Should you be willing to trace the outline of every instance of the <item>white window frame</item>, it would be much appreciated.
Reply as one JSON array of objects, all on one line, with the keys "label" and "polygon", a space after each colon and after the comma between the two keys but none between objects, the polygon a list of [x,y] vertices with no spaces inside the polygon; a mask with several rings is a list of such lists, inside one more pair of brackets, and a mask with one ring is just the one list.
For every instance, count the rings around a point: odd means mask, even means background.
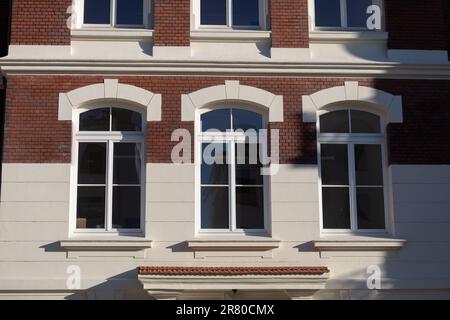
[{"label": "white window frame", "polygon": [[[268,174],[263,176],[264,216],[264,229],[240,229],[236,228],[236,196],[235,155],[235,143],[245,141],[245,136],[243,133],[229,132],[202,132],[201,127],[201,115],[214,110],[223,109],[241,109],[246,110],[260,114],[263,118],[263,129],[267,129],[267,116],[259,110],[245,106],[233,104],[222,104],[218,106],[197,110],[195,124],[195,164],[196,170],[195,174],[196,204],[196,234],[230,235],[249,236],[268,236],[269,232],[270,214],[269,210],[270,206],[269,191],[270,182]],[[227,229],[203,229],[201,226],[201,187],[204,186],[201,182],[202,145],[202,143],[223,143],[227,145],[227,154],[229,166],[229,194],[228,198],[229,202],[229,223],[230,227]]]},{"label": "white window frame", "polygon": [[84,23],[84,4],[85,0],[76,0],[78,5],[77,6],[80,12],[78,20],[78,25],[84,28],[130,28],[134,29],[143,28],[147,28],[151,27],[152,23],[152,0],[142,0],[144,4],[143,7],[143,24],[129,25],[121,25],[116,23],[117,18],[116,11],[116,6],[117,0],[110,0],[110,24],[88,24]]},{"label": "white window frame", "polygon": [[340,0],[341,20],[341,27],[330,27],[316,26],[315,12],[315,0],[309,0],[309,7],[311,8],[310,15],[313,21],[311,23],[313,30],[320,31],[372,31],[370,32],[382,31],[385,29],[384,24],[385,19],[384,18],[384,0],[372,0],[372,5],[377,5],[381,8],[382,16],[382,26],[381,30],[377,30],[373,31],[366,29],[368,28],[354,27],[348,27],[347,8],[347,0]]},{"label": "white window frame", "polygon": [[227,0],[227,21],[226,25],[201,25],[201,0],[194,0],[194,12],[196,29],[220,29],[231,30],[235,29],[242,30],[267,30],[268,26],[268,0],[259,0],[259,26],[243,26],[233,25],[233,11],[232,4],[233,0]]},{"label": "white window frame", "polygon": [[[146,146],[145,135],[146,129],[146,114],[140,109],[132,106],[115,103],[96,103],[91,105],[76,109],[74,112],[73,128],[72,159],[71,194],[70,235],[82,235],[91,234],[117,236],[129,236],[143,235],[145,228],[145,206],[146,202],[145,198],[146,192],[145,184]],[[107,143],[107,155],[106,159],[107,163],[106,171],[105,224],[105,229],[80,229],[76,228],[77,210],[78,172],[78,165],[79,143],[87,143],[86,142],[97,143]],[[113,165],[113,144],[121,142],[137,143],[141,145],[141,181],[140,185],[141,191],[141,200],[140,229],[116,229],[112,228],[112,213]],[[141,114],[142,120],[142,132],[92,131],[79,131],[79,122],[80,114],[88,111],[101,108],[112,108],[127,109]],[[110,117],[110,126],[112,122]]]},{"label": "white window frame", "polygon": [[[317,112],[317,120],[316,124],[317,136],[317,150],[318,164],[319,186],[319,194],[320,204],[319,208],[320,214],[320,226],[321,234],[328,235],[352,235],[359,234],[368,236],[372,235],[389,234],[389,189],[387,169],[386,127],[387,123],[384,115],[362,106],[335,105],[330,107],[323,108]],[[385,225],[385,229],[358,229],[357,222],[357,209],[356,188],[355,163],[354,146],[358,144],[373,144],[381,146],[382,156],[382,164]],[[321,175],[321,144],[340,144],[347,145],[348,159],[349,188],[350,198],[350,229],[325,229],[323,225],[323,206],[322,189],[323,187]],[[357,133],[321,133],[320,128],[320,117],[327,113],[340,110],[357,110],[367,112],[378,116],[380,119],[381,132],[379,134]],[[351,120],[349,116],[349,128],[351,131]]]}]

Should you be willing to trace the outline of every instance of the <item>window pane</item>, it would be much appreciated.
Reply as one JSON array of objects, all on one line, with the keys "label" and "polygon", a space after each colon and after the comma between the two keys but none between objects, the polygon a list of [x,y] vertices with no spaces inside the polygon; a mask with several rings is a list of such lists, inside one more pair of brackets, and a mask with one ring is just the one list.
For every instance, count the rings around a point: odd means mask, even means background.
[{"label": "window pane", "polygon": [[141,188],[137,186],[138,187],[128,186],[114,186],[113,189],[113,208],[112,227],[116,229],[140,229],[141,205]]},{"label": "window pane", "polygon": [[106,180],[106,150],[107,148],[106,143],[79,143],[78,168],[78,184],[105,184]]},{"label": "window pane", "polygon": [[227,25],[227,20],[226,13],[227,11],[226,0],[201,0],[201,25]]},{"label": "window pane", "polygon": [[341,19],[340,0],[315,0],[315,25],[318,27],[341,27]]},{"label": "window pane", "polygon": [[357,203],[358,225],[358,229],[385,229],[384,199],[383,188],[373,187],[357,187]]},{"label": "window pane", "polygon": [[138,113],[130,110],[117,108],[112,108],[112,131],[142,131],[142,116]]},{"label": "window pane", "polygon": [[323,185],[349,185],[348,162],[348,146],[343,144],[321,144],[321,177]]},{"label": "window pane", "polygon": [[263,187],[236,187],[236,227],[239,229],[264,229],[264,192]]},{"label": "window pane", "polygon": [[202,114],[201,117],[202,127],[202,131],[212,130],[210,129],[218,130],[224,132],[228,129],[231,129],[231,109],[219,109],[215,110]]},{"label": "window pane", "polygon": [[229,229],[229,197],[228,187],[202,187],[201,190],[201,227],[204,229]]},{"label": "window pane", "polygon": [[262,129],[263,120],[262,115],[257,113],[241,109],[232,109],[233,125],[234,130],[240,129],[246,131],[249,129],[253,129],[257,131]]},{"label": "window pane", "polygon": [[97,229],[105,227],[105,187],[84,187],[78,187],[77,198],[77,229]]},{"label": "window pane", "polygon": [[209,144],[205,143],[206,144],[202,144],[202,154],[201,177],[201,183],[208,185],[228,185],[228,174],[227,155],[226,144],[218,143],[213,143]]},{"label": "window pane", "polygon": [[113,178],[114,184],[140,184],[141,166],[141,149],[140,144],[134,143],[115,143],[114,147]]},{"label": "window pane", "polygon": [[348,110],[342,110],[338,111],[329,112],[320,116],[320,129],[321,133],[349,133],[349,119]]},{"label": "window pane", "polygon": [[233,0],[233,26],[259,26],[259,0]]},{"label": "window pane", "polygon": [[80,120],[79,131],[110,131],[110,108],[99,108],[101,109],[96,109],[89,111],[80,114]]},{"label": "window pane", "polygon": [[322,197],[323,219],[323,229],[350,229],[350,216],[349,193],[349,188],[345,187],[323,187],[322,190]]},{"label": "window pane", "polygon": [[262,167],[259,160],[259,144],[239,143],[235,145],[236,161],[236,185],[263,185],[263,177],[261,173],[261,169]]},{"label": "window pane", "polygon": [[355,145],[355,160],[356,182],[357,185],[379,186],[383,186],[383,175],[382,156],[381,145],[373,145]]},{"label": "window pane", "polygon": [[351,127],[353,133],[381,133],[381,128],[380,117],[374,114],[367,112],[355,110],[351,110]]},{"label": "window pane", "polygon": [[110,0],[84,0],[84,24],[110,24]]},{"label": "window pane", "polygon": [[116,23],[119,25],[143,25],[143,0],[117,0],[117,19]]},{"label": "window pane", "polygon": [[367,13],[367,8],[372,4],[372,0],[347,0],[347,23],[348,27],[367,28],[367,19],[370,17]]}]

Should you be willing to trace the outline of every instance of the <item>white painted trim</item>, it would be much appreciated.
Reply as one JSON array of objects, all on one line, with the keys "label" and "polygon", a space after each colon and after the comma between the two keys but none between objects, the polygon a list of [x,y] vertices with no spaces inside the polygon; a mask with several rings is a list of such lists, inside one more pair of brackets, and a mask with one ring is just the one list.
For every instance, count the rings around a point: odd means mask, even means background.
[{"label": "white painted trim", "polygon": [[277,96],[265,90],[250,86],[242,85],[237,81],[225,81],[225,85],[221,85],[204,88],[186,95],[182,95],[181,100],[181,113],[182,121],[195,121],[195,110],[207,107],[212,104],[224,102],[242,102],[249,105],[259,107],[268,112],[269,116],[268,118],[269,122],[283,122],[283,96]]},{"label": "white painted trim", "polygon": [[145,29],[124,29],[102,28],[85,28],[81,29],[71,29],[71,40],[75,40],[80,41],[80,40],[111,41],[123,41],[128,40],[132,41],[147,40],[151,40],[153,37],[153,30]]},{"label": "white painted trim", "polygon": [[375,251],[396,250],[402,248],[405,244],[407,240],[400,239],[388,238],[366,237],[350,236],[348,237],[343,237],[323,238],[313,241],[314,245],[314,248],[320,251]]},{"label": "white painted trim", "polygon": [[245,237],[244,236],[239,238],[222,239],[214,237],[205,238],[205,239],[198,238],[187,241],[189,248],[195,251],[201,250],[222,251],[264,251],[279,248],[280,244],[280,240],[276,240],[271,238],[255,237],[257,238]]},{"label": "white painted trim", "polygon": [[271,38],[271,31],[253,30],[193,30],[190,34],[191,41],[199,42],[220,41],[246,42],[269,41]]},{"label": "white painted trim", "polygon": [[322,275],[306,275],[278,276],[274,275],[270,276],[260,276],[256,275],[244,276],[167,276],[139,275],[138,278],[143,285],[144,290],[151,291],[180,291],[227,290],[278,290],[282,291],[287,290],[319,290],[324,289],[329,276],[327,273]]},{"label": "white painted trim", "polygon": [[330,31],[314,31],[309,33],[310,43],[329,43],[350,42],[354,42],[371,43],[375,42],[386,43],[388,39],[388,33],[380,31]]},{"label": "white painted trim", "polygon": [[309,96],[302,96],[303,118],[303,122],[307,122],[312,123],[317,121],[317,112],[323,108],[332,104],[343,102],[362,102],[374,106],[386,114],[388,123],[403,123],[402,96],[395,96],[387,92],[372,88],[361,86],[356,82],[345,82],[345,85],[336,87],[328,88],[317,92]]},{"label": "white painted trim", "polygon": [[140,240],[113,240],[98,239],[94,240],[64,240],[60,241],[60,247],[66,251],[68,259],[73,259],[89,257],[115,257],[119,256],[124,257],[132,257],[136,259],[141,259],[145,258],[147,249],[151,248],[152,244],[151,240],[144,239]]},{"label": "white painted trim", "polygon": [[66,93],[59,93],[58,120],[64,120],[68,121],[72,120],[72,111],[88,103],[97,102],[104,100],[130,103],[140,108],[140,111],[146,111],[147,117],[147,121],[161,121],[161,95],[153,93],[147,90],[134,86],[126,84],[122,84],[116,79],[105,79],[103,83],[90,85],[76,89]]}]

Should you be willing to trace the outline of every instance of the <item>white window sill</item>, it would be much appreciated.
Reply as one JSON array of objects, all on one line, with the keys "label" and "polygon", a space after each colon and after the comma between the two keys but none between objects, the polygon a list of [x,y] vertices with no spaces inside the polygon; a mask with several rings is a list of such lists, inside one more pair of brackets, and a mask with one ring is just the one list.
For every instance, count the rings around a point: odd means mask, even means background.
[{"label": "white window sill", "polygon": [[106,257],[111,256],[118,257],[122,257],[145,258],[145,250],[151,248],[152,241],[148,239],[141,239],[132,237],[120,238],[122,239],[114,238],[79,238],[69,239],[60,241],[60,247],[66,251],[67,251],[67,258],[92,257]]},{"label": "white window sill", "polygon": [[309,33],[310,42],[315,43],[319,43],[354,42],[386,42],[388,39],[388,33],[381,31],[322,31],[316,30]]},{"label": "white window sill", "polygon": [[319,251],[378,251],[397,250],[403,247],[406,242],[406,240],[390,238],[378,237],[350,236],[329,236],[313,241],[315,249]]},{"label": "white window sill", "polygon": [[258,237],[233,236],[227,237],[217,237],[210,236],[206,237],[201,237],[193,239],[188,241],[188,248],[195,250],[243,250],[262,251],[275,249],[279,247],[280,241],[272,238]]},{"label": "white window sill", "polygon": [[231,30],[209,29],[203,30],[195,30],[191,31],[190,36],[191,40],[199,42],[205,41],[220,41],[227,42],[225,41],[242,42],[248,42],[267,41],[271,39],[271,31],[257,30]]},{"label": "white window sill", "polygon": [[133,41],[148,40],[153,38],[153,30],[147,29],[121,28],[82,28],[78,29],[71,29],[71,39],[74,40],[118,40],[125,41],[123,40]]}]

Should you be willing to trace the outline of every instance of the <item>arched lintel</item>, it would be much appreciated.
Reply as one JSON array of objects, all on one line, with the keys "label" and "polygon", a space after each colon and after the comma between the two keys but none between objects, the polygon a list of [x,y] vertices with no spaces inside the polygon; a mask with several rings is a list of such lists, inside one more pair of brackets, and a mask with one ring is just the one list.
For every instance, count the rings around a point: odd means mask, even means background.
[{"label": "arched lintel", "polygon": [[344,86],[339,86],[325,89],[317,92],[309,96],[302,96],[303,116],[303,122],[315,123],[317,120],[317,111],[333,104],[349,102],[361,102],[367,105],[374,106],[376,109],[381,110],[386,114],[387,122],[390,123],[403,123],[402,96],[395,96],[387,92],[373,88],[361,86],[355,81],[347,81]]},{"label": "arched lintel", "polygon": [[72,120],[72,111],[86,104],[101,101],[115,101],[129,103],[142,108],[142,111],[146,111],[147,117],[147,121],[161,121],[161,95],[153,93],[149,91],[132,85],[122,84],[116,79],[105,79],[103,83],[90,85],[79,88],[66,93],[59,93],[58,120]]},{"label": "arched lintel", "polygon": [[182,95],[181,100],[181,113],[182,121],[195,121],[195,111],[215,104],[227,102],[242,103],[260,108],[268,112],[268,122],[283,122],[283,96],[276,95],[265,90],[251,86],[241,85],[239,81],[225,81],[225,85],[220,85],[204,88],[189,94]]}]

